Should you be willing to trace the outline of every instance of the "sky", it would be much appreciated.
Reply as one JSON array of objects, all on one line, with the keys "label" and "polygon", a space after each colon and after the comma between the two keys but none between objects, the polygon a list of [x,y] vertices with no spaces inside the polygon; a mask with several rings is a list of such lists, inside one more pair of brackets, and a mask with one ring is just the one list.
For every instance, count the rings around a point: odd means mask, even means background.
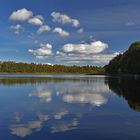
[{"label": "sky", "polygon": [[129,47],[132,42],[139,40],[140,34],[140,0],[33,0],[1,0],[0,5],[0,24],[1,28],[0,33],[0,61],[8,61],[25,62],[29,62],[52,64],[77,65],[93,65],[102,66],[106,64],[114,57],[120,53],[123,53]]}]

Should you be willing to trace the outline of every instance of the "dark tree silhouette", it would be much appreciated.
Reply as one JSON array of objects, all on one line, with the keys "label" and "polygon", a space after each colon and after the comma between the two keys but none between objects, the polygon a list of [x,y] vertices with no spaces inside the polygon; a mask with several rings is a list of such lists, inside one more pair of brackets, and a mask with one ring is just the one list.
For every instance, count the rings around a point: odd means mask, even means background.
[{"label": "dark tree silhouette", "polygon": [[105,70],[107,73],[114,74],[140,74],[140,40],[139,42],[135,42],[131,44],[128,50],[122,54],[119,55],[114,58],[110,61],[108,65],[105,66]]}]

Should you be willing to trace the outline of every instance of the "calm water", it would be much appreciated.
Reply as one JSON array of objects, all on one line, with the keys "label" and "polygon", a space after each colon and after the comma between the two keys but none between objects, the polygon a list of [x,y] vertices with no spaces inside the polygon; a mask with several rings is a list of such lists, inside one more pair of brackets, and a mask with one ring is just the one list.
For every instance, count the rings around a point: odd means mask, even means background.
[{"label": "calm water", "polygon": [[6,75],[0,75],[0,140],[18,140],[22,139],[29,140],[140,140],[140,79],[110,77],[100,76],[68,75]]}]

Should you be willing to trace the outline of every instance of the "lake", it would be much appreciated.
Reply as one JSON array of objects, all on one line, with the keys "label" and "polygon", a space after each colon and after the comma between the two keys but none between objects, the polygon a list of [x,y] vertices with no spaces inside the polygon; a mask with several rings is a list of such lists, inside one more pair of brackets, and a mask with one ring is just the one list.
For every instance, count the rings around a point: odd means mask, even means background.
[{"label": "lake", "polygon": [[131,77],[111,77],[100,75],[0,75],[0,136],[1,140],[18,140],[22,139],[29,140],[140,140],[140,79],[135,79]]}]

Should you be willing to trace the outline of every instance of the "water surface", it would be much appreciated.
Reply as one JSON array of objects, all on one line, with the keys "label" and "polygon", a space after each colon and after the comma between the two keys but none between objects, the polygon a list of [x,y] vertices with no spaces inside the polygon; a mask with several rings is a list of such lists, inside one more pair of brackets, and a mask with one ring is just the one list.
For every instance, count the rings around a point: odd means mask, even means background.
[{"label": "water surface", "polygon": [[101,76],[96,75],[92,76],[80,75],[0,75],[0,138],[3,140],[18,140],[22,139],[29,140],[125,140],[123,139],[132,140],[139,140],[140,138],[140,91],[140,79],[111,77]]}]

